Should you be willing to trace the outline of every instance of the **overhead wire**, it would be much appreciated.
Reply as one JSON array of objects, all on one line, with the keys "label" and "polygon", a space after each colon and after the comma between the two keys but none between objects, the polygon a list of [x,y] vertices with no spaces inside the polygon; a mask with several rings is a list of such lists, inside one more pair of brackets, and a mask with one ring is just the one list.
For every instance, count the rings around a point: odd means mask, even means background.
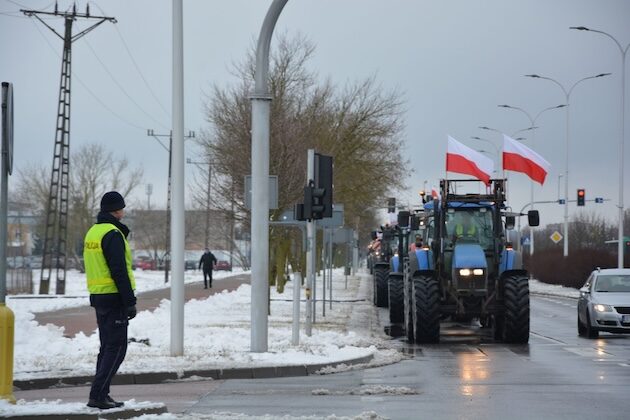
[{"label": "overhead wire", "polygon": [[[144,131],[146,128],[138,125],[129,121],[114,111],[101,100],[81,79],[73,70],[72,74],[76,79],[91,96],[105,109],[120,120],[130,126]],[[57,52],[48,39],[42,32],[36,22],[32,21],[33,24],[36,29],[56,56],[61,59],[61,56]]]},{"label": "overhead wire", "polygon": [[[136,70],[143,81],[145,86],[162,110],[170,119],[171,115],[155,93],[148,82],[141,70],[122,34],[117,25],[114,26],[114,27],[124,47]],[[97,3],[93,3],[100,11],[104,16],[106,13]]]},{"label": "overhead wire", "polygon": [[169,128],[161,122],[156,119],[141,107],[126,91],[123,86],[119,83],[103,61],[102,61],[87,39],[83,38],[83,40],[86,44],[97,60],[101,65],[111,79],[121,91],[137,108],[149,118],[156,123],[167,130]]}]

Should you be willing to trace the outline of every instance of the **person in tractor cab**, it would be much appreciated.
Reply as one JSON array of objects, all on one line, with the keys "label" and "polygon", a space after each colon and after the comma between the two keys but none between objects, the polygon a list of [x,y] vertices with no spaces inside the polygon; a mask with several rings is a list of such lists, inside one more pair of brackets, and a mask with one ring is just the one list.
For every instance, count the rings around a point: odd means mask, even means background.
[{"label": "person in tractor cab", "polygon": [[472,215],[467,211],[461,211],[455,213],[456,220],[454,228],[452,234],[454,244],[458,239],[462,238],[476,240],[474,239],[478,239],[478,230],[476,225],[473,221]]},{"label": "person in tractor cab", "polygon": [[423,245],[423,243],[422,236],[419,234],[417,234],[416,233],[414,242],[409,245],[409,251],[411,252],[415,252],[415,250],[417,250],[422,249]]}]

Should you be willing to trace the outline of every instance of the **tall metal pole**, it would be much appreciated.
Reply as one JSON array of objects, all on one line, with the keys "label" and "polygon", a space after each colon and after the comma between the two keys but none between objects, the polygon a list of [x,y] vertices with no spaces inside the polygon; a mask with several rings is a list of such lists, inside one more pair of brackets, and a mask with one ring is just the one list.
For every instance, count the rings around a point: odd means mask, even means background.
[{"label": "tall metal pole", "polygon": [[564,257],[568,257],[568,201],[569,203],[568,194],[569,153],[570,133],[569,131],[570,127],[569,123],[570,105],[570,96],[574,88],[580,83],[586,80],[608,76],[611,73],[603,73],[583,78],[577,81],[567,90],[561,83],[554,79],[535,74],[525,75],[527,77],[549,80],[560,87],[565,96],[566,112],[566,126],[565,145],[566,149],[565,154],[565,193],[564,216],[564,249],[563,253]]},{"label": "tall metal pole", "polygon": [[206,196],[206,209],[205,232],[205,241],[204,239],[205,248],[208,249],[209,247],[210,225],[210,213],[211,191],[211,177],[212,173],[211,171],[212,165],[210,161],[208,163],[208,178]]},{"label": "tall metal pole", "polygon": [[172,106],[173,130],[173,137],[171,150],[172,180],[171,246],[171,266],[172,270],[171,289],[171,356],[183,356],[184,348],[183,344],[184,338],[184,248],[185,244],[184,201],[184,107],[183,84],[183,0],[173,0],[173,9],[172,68],[173,74],[172,89],[173,101]]},{"label": "tall metal pole", "polygon": [[271,97],[268,87],[269,55],[270,44],[273,30],[281,12],[288,0],[274,0],[269,9],[263,23],[257,43],[254,93],[250,98],[252,102],[252,145],[251,149],[252,179],[251,241],[254,245],[252,249],[251,292],[251,352],[266,352],[268,348],[268,270],[269,248],[268,244],[269,236],[269,155],[270,107]]},{"label": "tall metal pole", "polygon": [[[307,228],[307,241],[306,264],[306,325],[305,327],[307,336],[311,336],[313,317],[313,309],[312,292],[314,288],[315,264],[315,235],[316,231],[315,220],[309,220],[306,222]],[[307,156],[307,175],[306,184],[308,185],[310,181],[314,179],[315,175],[314,164],[314,149],[308,149]]]},{"label": "tall metal pole", "polygon": [[625,99],[626,57],[630,44],[624,48],[617,39],[608,33],[600,30],[591,29],[586,27],[581,26],[579,27],[569,27],[572,29],[594,32],[604,35],[613,40],[619,49],[622,61],[621,70],[621,135],[619,145],[619,201],[618,206],[619,212],[618,235],[618,268],[624,268],[624,253],[625,249],[624,242],[624,219],[625,215],[624,206],[624,153],[625,131]]}]

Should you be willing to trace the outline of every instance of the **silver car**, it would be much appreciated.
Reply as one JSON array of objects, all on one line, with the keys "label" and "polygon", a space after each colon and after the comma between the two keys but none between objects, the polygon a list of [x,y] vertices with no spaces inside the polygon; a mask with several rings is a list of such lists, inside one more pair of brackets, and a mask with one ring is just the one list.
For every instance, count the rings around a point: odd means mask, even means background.
[{"label": "silver car", "polygon": [[578,316],[577,321],[578,335],[596,339],[600,331],[615,333],[630,333],[630,269],[600,269],[593,271],[580,291],[577,309]]}]

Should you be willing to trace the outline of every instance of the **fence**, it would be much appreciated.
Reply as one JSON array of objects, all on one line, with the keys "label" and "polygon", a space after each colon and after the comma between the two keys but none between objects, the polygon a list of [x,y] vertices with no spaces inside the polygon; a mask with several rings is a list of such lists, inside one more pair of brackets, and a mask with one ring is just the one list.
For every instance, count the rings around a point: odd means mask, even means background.
[{"label": "fence", "polygon": [[7,294],[18,294],[22,293],[31,294],[33,293],[33,285],[32,270],[29,268],[7,268],[6,274],[7,290]]}]

